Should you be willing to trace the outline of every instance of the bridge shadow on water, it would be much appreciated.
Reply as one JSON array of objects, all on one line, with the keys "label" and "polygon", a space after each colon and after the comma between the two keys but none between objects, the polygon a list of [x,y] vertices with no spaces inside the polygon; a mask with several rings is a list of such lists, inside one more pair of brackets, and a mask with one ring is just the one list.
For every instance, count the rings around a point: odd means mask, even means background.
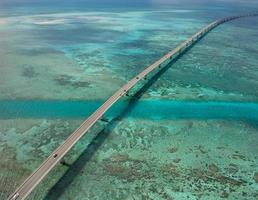
[{"label": "bridge shadow on water", "polygon": [[181,54],[161,69],[149,79],[146,82],[136,93],[131,96],[125,109],[116,117],[111,120],[105,127],[105,128],[100,131],[75,162],[71,164],[66,172],[60,179],[49,191],[44,199],[45,200],[55,200],[61,197],[65,189],[70,185],[86,164],[94,155],[94,154],[103,143],[112,131],[121,120],[129,114],[136,105],[138,101],[147,90],[157,81],[159,77],[167,71],[171,66],[174,63],[183,55]]},{"label": "bridge shadow on water", "polygon": [[[69,186],[78,175],[87,163],[94,155],[94,154],[109,136],[112,131],[122,119],[129,115],[129,114],[137,104],[138,101],[142,96],[159,78],[161,76],[179,59],[188,51],[193,47],[195,43],[184,50],[183,52],[162,68],[149,79],[146,82],[136,93],[131,96],[125,109],[116,117],[111,120],[95,137],[92,141],[74,163],[71,164],[68,169],[65,173],[59,180],[49,191],[43,200],[55,200],[60,198],[66,188],[70,187]],[[258,125],[257,123],[254,124]]]}]

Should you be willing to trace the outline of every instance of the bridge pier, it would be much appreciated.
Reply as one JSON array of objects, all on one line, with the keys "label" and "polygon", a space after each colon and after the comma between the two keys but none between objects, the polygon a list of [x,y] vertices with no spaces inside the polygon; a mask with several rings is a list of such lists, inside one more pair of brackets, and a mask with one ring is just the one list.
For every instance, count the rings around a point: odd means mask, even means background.
[{"label": "bridge pier", "polygon": [[111,122],[110,121],[107,117],[101,116],[103,117],[99,120],[106,123],[107,123]]},{"label": "bridge pier", "polygon": [[71,164],[67,163],[64,159],[60,161],[60,164],[64,166],[71,167]]},{"label": "bridge pier", "polygon": [[[181,44],[153,64],[148,67],[134,78],[126,84],[115,93],[98,109],[87,119],[82,123],[80,127],[76,130],[66,139],[64,143],[57,148],[28,178],[21,184],[11,196],[9,196],[8,200],[24,200],[35,188],[48,174],[58,163],[62,163],[63,158],[80,139],[81,137],[85,135],[88,131],[99,119],[105,122],[110,122],[102,116],[120,99],[125,95],[127,95],[128,91],[132,88],[142,79],[147,80],[147,75],[156,69],[160,67],[161,64],[166,62],[173,58],[173,57],[181,54],[184,48],[193,44],[198,40],[198,38],[207,33],[217,26],[231,20],[236,19],[241,17],[254,16],[258,16],[258,12],[257,12],[244,15],[240,15],[232,17],[224,18],[211,23],[191,37],[185,42]],[[68,165],[65,161],[63,164]]]}]

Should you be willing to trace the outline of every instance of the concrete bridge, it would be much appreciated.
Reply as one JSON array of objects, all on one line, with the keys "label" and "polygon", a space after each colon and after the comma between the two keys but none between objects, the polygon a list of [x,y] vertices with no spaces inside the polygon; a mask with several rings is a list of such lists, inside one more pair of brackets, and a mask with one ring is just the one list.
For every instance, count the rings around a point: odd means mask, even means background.
[{"label": "concrete bridge", "polygon": [[71,149],[88,131],[97,121],[101,119],[104,114],[120,99],[124,96],[128,94],[129,90],[133,88],[137,83],[144,81],[151,72],[156,72],[161,68],[165,66],[169,62],[182,54],[188,48],[197,42],[201,38],[206,34],[216,27],[226,22],[236,19],[244,17],[254,16],[258,16],[258,12],[252,13],[228,17],[214,21],[203,28],[184,42],[179,45],[160,59],[148,67],[143,71],[132,79],[126,84],[117,91],[101,106],[87,119],[82,123],[80,127],[76,130],[65,140],[63,144],[58,147],[27,179],[19,186],[13,194],[9,196],[8,200],[24,200],[48,174],[63,158]]}]

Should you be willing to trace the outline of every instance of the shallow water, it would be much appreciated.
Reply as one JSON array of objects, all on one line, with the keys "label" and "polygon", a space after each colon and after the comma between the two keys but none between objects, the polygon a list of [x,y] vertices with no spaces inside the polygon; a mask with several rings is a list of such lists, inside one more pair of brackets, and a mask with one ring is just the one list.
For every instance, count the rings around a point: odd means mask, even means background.
[{"label": "shallow water", "polygon": [[[30,197],[30,199],[157,199],[258,199],[258,193],[258,156],[258,114],[258,58],[258,17],[235,20],[218,27],[197,43],[155,81],[150,84],[139,101],[130,104],[130,98],[123,98],[106,116],[111,123],[99,122],[74,148],[65,158],[69,166],[59,165]],[[127,81],[209,22],[221,17],[254,9],[256,5],[237,3],[233,6],[226,3],[215,5],[180,5],[167,7],[148,5],[121,7],[111,6],[107,8],[97,7],[85,8],[67,7],[63,8],[30,6],[1,8],[0,29],[0,54],[0,198],[4,199],[59,145],[103,102]]]}]

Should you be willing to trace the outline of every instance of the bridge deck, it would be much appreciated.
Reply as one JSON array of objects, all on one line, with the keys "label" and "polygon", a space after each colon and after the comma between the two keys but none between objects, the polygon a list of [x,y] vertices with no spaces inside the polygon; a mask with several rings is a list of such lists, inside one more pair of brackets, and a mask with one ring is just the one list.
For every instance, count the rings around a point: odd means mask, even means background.
[{"label": "bridge deck", "polygon": [[200,38],[213,29],[219,25],[224,23],[228,21],[243,17],[252,16],[257,16],[258,13],[253,13],[249,14],[224,18],[213,22],[209,24],[175,48],[160,59],[148,67],[122,87],[114,94],[96,111],[87,119],[82,123],[80,127],[69,136],[62,145],[61,145],[40,165],[17,189],[8,199],[11,200],[22,200],[26,198],[35,188],[61,160],[69,151],[87,132],[106,112],[106,111],[129,91],[133,87],[140,81],[144,79],[150,73],[154,70],[159,68],[163,63],[173,58],[173,56],[177,56],[181,54],[186,48],[194,44]]}]

